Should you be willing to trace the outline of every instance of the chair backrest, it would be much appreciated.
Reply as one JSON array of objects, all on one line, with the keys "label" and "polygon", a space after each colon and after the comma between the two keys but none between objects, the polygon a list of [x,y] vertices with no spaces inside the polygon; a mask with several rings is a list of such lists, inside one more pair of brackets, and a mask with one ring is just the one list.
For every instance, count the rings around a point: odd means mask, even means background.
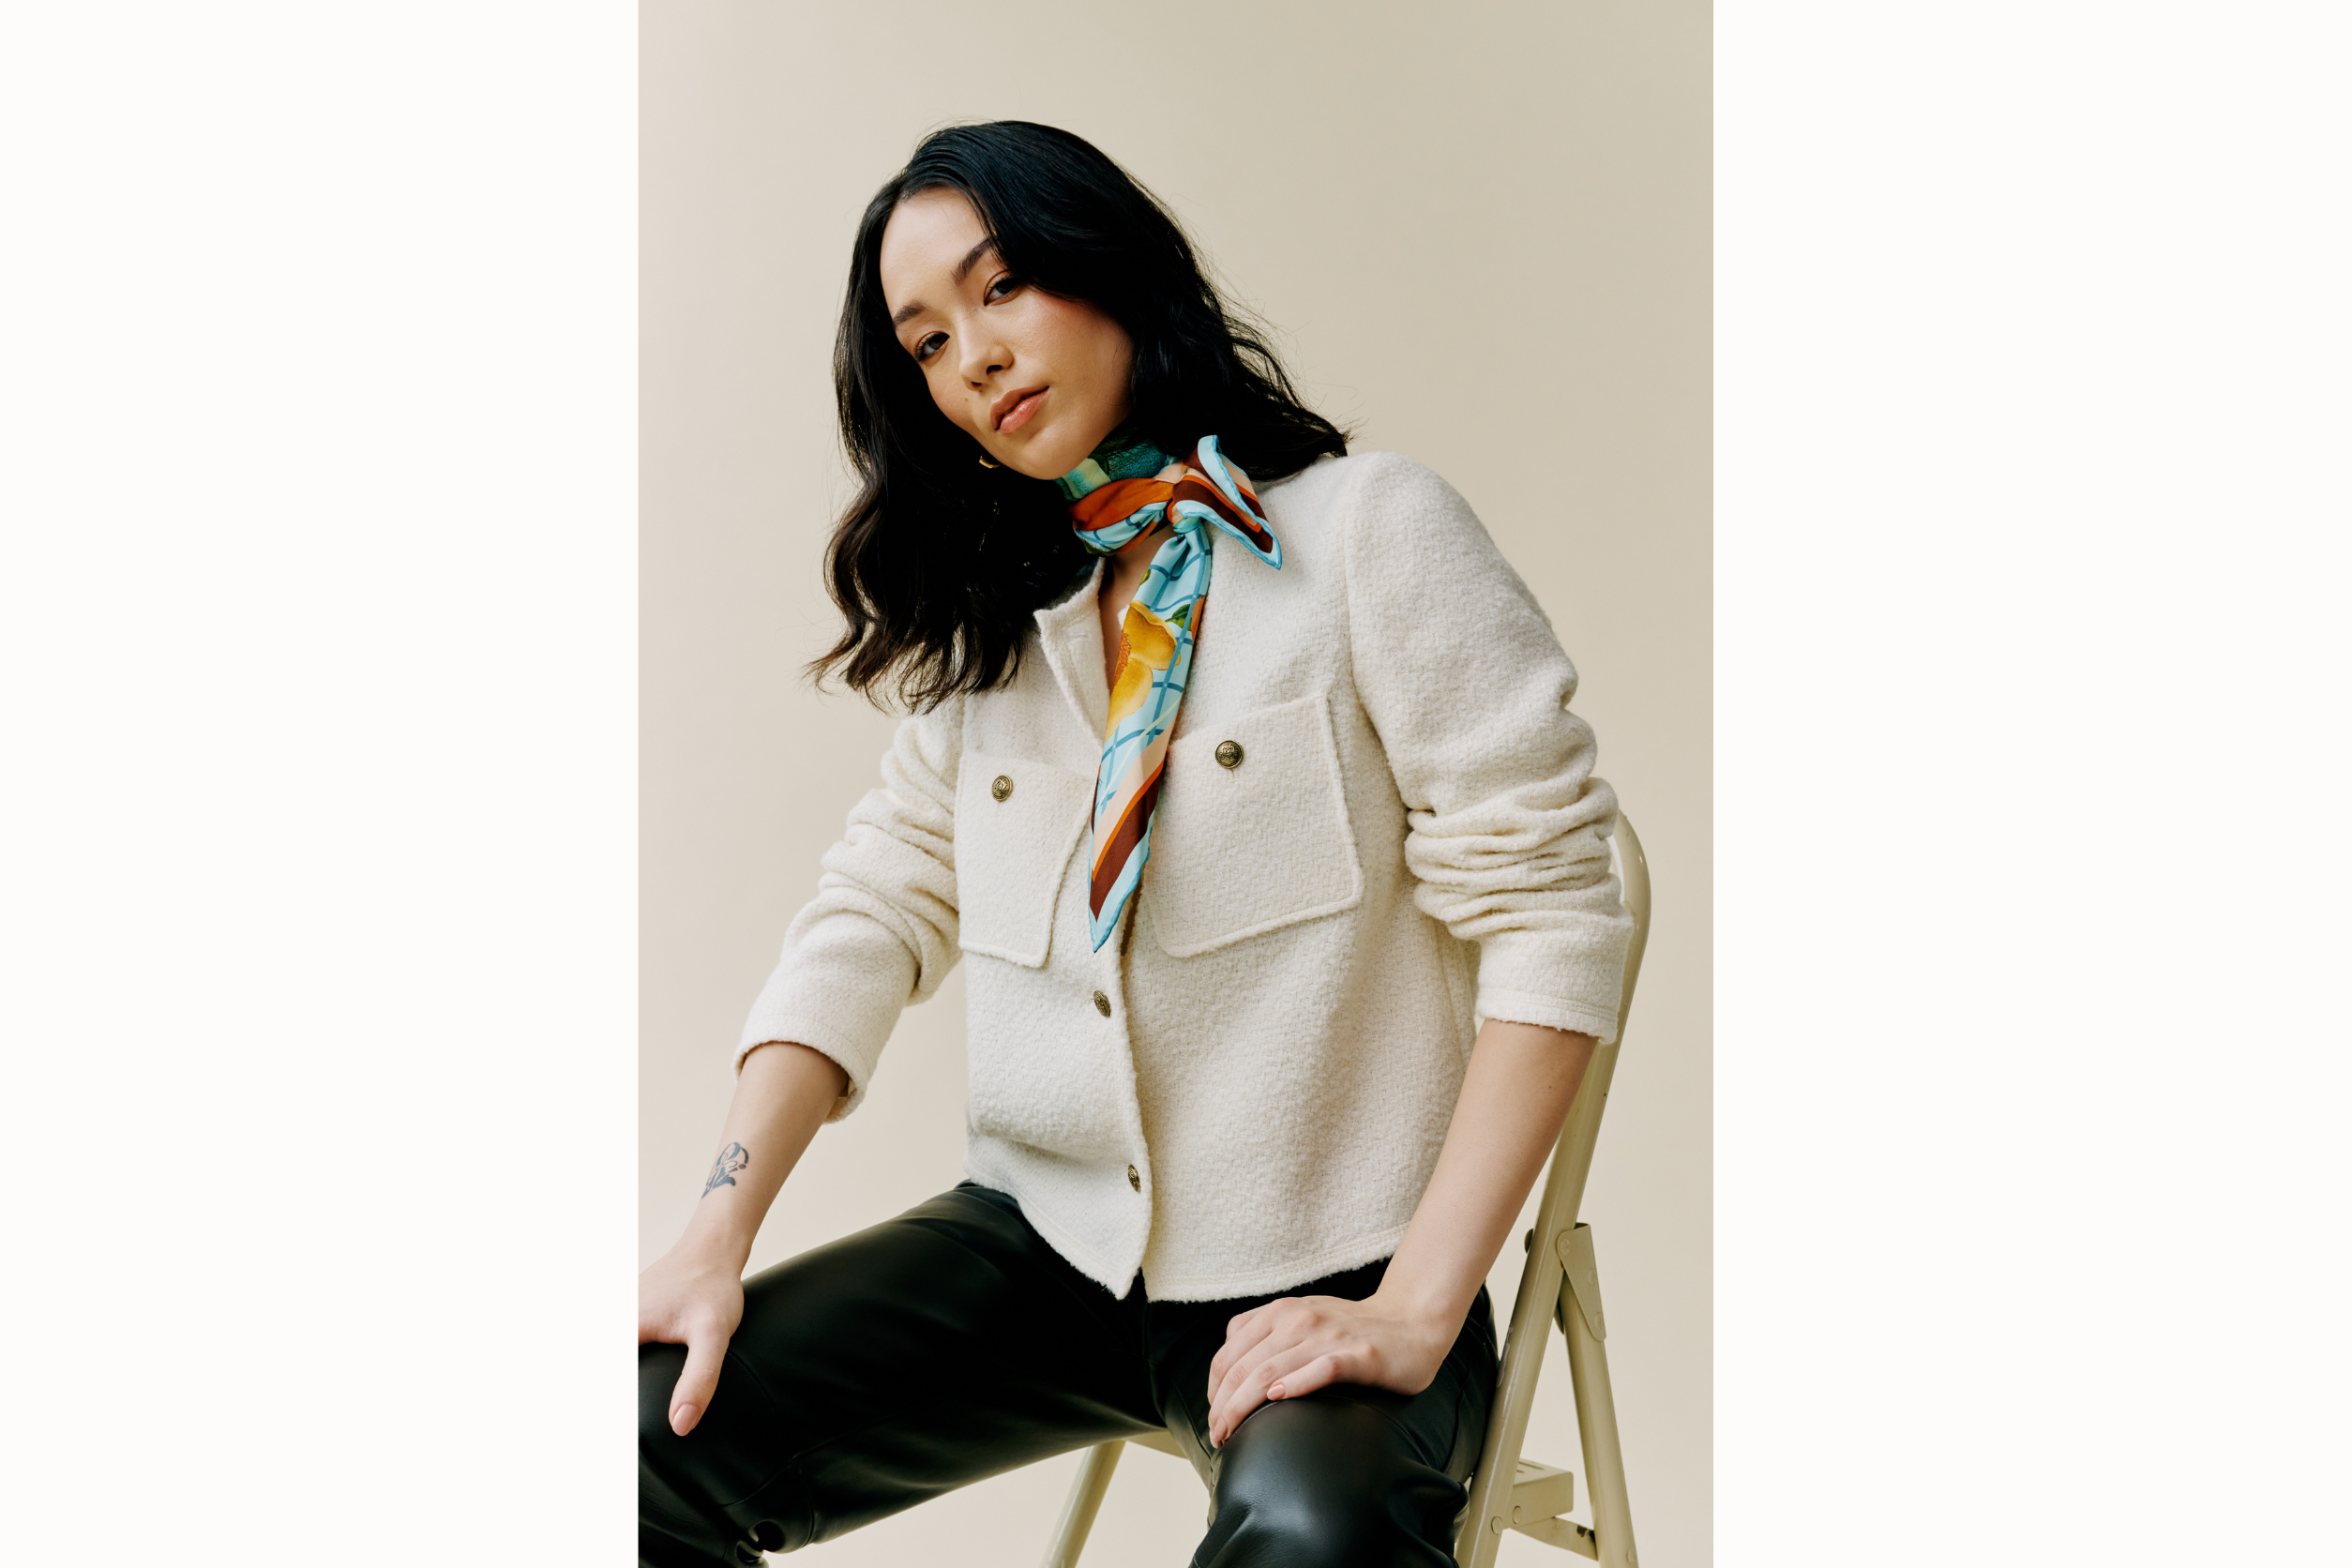
[{"label": "chair backrest", "polygon": [[1650,878],[1639,838],[1621,813],[1610,840],[1612,866],[1634,925],[1621,984],[1617,1039],[1597,1048],[1556,1145],[1515,1300],[1485,1442],[1465,1515],[1456,1560],[1467,1568],[1481,1568],[1494,1560],[1496,1537],[1489,1527],[1499,1505],[1508,1524],[1509,1499],[1552,1319],[1558,1308],[1565,1269],[1563,1248],[1576,1220],[1647,942],[1651,908]]}]

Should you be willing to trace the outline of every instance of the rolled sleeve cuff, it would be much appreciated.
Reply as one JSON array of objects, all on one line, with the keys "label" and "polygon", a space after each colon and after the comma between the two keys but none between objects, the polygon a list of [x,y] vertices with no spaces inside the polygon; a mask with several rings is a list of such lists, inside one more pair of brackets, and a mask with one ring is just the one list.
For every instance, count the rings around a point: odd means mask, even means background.
[{"label": "rolled sleeve cuff", "polygon": [[1615,918],[1588,918],[1560,928],[1497,932],[1482,940],[1475,1009],[1480,1019],[1500,1019],[1591,1034],[1604,1045],[1617,1037],[1625,954],[1631,932],[1631,919],[1621,913]]},{"label": "rolled sleeve cuff", "polygon": [[914,964],[901,948],[883,948],[877,943],[855,955],[810,944],[817,949],[790,954],[770,979],[746,1019],[733,1057],[737,1073],[750,1051],[762,1044],[789,1042],[807,1047],[836,1063],[849,1078],[850,1090],[836,1105],[826,1120],[835,1122],[850,1114],[862,1102],[875,1067],[910,994]]},{"label": "rolled sleeve cuff", "polygon": [[1582,1003],[1555,997],[1481,986],[1475,1008],[1480,1021],[1495,1020],[1509,1021],[1592,1035],[1600,1043],[1606,1044],[1616,1037],[1617,1020],[1614,1008],[1603,1012]]}]

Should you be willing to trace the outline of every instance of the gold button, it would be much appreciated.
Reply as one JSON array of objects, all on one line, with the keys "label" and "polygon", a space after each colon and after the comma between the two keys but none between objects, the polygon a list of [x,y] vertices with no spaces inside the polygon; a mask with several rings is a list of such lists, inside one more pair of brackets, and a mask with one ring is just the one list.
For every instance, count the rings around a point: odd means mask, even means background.
[{"label": "gold button", "polygon": [[1110,1000],[1105,992],[1098,990],[1093,994],[1093,1001],[1095,1008],[1102,1017],[1108,1018],[1112,1011]]},{"label": "gold button", "polygon": [[1140,1180],[1138,1171],[1135,1166],[1129,1165],[1126,1168],[1126,1174],[1132,1189],[1140,1192]]},{"label": "gold button", "polygon": [[1236,742],[1229,739],[1220,743],[1216,747],[1214,754],[1216,761],[1222,766],[1229,770],[1238,767],[1244,759],[1244,748]]},{"label": "gold button", "polygon": [[990,792],[995,801],[1003,802],[1013,792],[1014,785],[1009,776],[1000,775],[991,782]]}]

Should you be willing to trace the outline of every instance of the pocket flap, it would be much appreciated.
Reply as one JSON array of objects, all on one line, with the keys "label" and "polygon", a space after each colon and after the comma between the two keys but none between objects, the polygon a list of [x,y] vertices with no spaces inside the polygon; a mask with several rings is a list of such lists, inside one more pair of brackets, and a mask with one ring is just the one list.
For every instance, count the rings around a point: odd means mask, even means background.
[{"label": "pocket flap", "polygon": [[1172,957],[1187,957],[1356,906],[1363,897],[1364,881],[1344,794],[1327,698],[1318,695],[1192,729],[1170,744],[1143,887],[1153,927],[1163,950]]},{"label": "pocket flap", "polygon": [[956,850],[960,949],[1036,968],[1046,963],[1057,899],[1067,863],[1085,832],[1091,814],[1093,777],[1033,760],[991,755],[974,750],[962,757],[956,811]]}]

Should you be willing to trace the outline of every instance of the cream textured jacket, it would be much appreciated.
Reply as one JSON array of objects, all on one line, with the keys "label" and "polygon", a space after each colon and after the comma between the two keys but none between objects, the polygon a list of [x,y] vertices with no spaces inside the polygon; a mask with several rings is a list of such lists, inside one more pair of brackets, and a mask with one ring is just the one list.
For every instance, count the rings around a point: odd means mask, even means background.
[{"label": "cream textured jacket", "polygon": [[959,957],[968,958],[968,1174],[1016,1197],[1033,1226],[1078,1270],[1123,1297],[1139,1274],[1153,1299],[1209,1300],[1277,1291],[1393,1253],[1434,1168],[1481,1018],[1613,1036],[1628,921],[1607,865],[1615,796],[1595,776],[1591,731],[1565,709],[1577,678],[1537,605],[1463,500],[1434,472],[1393,453],[1330,458],[1259,493],[1286,563],[1275,570],[1213,530],[1213,585],[1166,769],[1150,859],[1117,935],[1093,951],[1087,915],[1089,808],[1108,702],[1094,577],[1043,611],[1010,684],[904,720],[882,764],[883,784],[858,803],[748,1019],[737,1058],[763,1041],[800,1041],[837,1062],[852,1085],[835,1116],[855,1108],[902,1006],[929,997]]}]

